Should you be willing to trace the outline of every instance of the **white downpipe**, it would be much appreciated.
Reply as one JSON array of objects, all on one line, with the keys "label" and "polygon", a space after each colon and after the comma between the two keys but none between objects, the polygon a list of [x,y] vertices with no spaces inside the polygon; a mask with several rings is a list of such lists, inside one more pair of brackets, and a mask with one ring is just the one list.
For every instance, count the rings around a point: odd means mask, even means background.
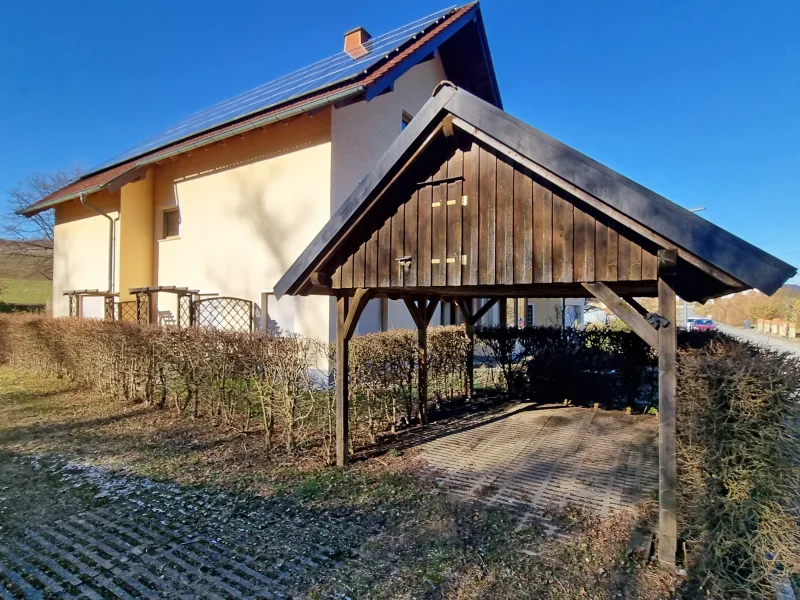
[{"label": "white downpipe", "polygon": [[115,237],[116,222],[119,218],[113,218],[108,214],[103,212],[88,202],[86,198],[86,192],[80,193],[80,203],[94,212],[98,215],[102,216],[109,220],[109,251],[108,280],[108,293],[114,292],[115,268]]}]

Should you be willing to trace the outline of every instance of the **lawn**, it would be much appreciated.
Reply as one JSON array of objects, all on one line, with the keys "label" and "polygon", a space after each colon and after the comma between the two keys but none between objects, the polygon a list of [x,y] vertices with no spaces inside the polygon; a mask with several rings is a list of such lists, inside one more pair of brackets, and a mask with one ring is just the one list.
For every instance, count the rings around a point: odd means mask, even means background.
[{"label": "lawn", "polygon": [[0,278],[0,301],[11,304],[46,304],[51,300],[52,294],[52,282],[48,280],[22,279]]},{"label": "lawn", "polygon": [[652,563],[625,555],[632,528],[655,518],[652,505],[608,519],[593,519],[569,510],[552,516],[562,527],[562,536],[546,537],[536,522],[520,522],[518,515],[504,509],[457,502],[421,475],[415,451],[376,451],[344,472],[298,456],[268,459],[260,437],[244,435],[207,422],[180,417],[170,411],[125,404],[75,388],[69,381],[0,366],[0,541],[0,559],[8,551],[34,567],[0,571],[0,591],[48,588],[76,594],[91,586],[105,596],[136,595],[142,586],[160,597],[186,592],[202,598],[216,585],[226,597],[235,589],[252,590],[257,581],[274,581],[273,597],[316,598],[553,598],[673,598],[676,577]]}]

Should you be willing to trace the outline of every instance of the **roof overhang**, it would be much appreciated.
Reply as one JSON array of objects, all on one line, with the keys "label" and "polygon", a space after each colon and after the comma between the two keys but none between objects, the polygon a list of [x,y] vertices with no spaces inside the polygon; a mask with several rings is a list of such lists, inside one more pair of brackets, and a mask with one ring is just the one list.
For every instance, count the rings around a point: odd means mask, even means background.
[{"label": "roof overhang", "polygon": [[443,127],[456,128],[530,170],[637,233],[653,240],[660,248],[676,250],[688,276],[675,287],[678,294],[689,300],[702,300],[752,288],[771,294],[796,273],[796,268],[784,262],[528,125],[466,91],[443,85],[426,104],[355,189],[275,286],[275,295],[306,293],[333,293],[329,290],[314,290],[312,274],[319,273],[358,223],[368,220],[375,203],[407,164],[421,155],[421,150],[437,136],[444,135]]}]

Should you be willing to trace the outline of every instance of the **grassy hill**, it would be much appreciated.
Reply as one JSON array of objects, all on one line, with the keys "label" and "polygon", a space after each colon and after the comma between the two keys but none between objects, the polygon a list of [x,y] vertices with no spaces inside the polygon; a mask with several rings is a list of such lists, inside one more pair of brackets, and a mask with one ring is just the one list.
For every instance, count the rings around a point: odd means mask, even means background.
[{"label": "grassy hill", "polygon": [[53,253],[52,248],[32,246],[16,241],[0,239],[0,302],[12,304],[47,304],[52,297],[52,271]]}]

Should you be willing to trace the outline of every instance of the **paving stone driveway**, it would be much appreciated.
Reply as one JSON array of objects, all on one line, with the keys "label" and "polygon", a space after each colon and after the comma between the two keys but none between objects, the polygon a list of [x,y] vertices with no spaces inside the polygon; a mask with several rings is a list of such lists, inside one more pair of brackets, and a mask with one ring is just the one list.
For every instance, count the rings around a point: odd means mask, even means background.
[{"label": "paving stone driveway", "polygon": [[[379,512],[347,508],[316,510],[287,499],[249,498],[162,483],[61,460],[41,460],[28,456],[14,458],[33,473],[50,472],[57,483],[52,495],[76,489],[90,489],[91,507],[0,532],[0,599],[100,598],[302,598],[316,583],[330,577],[341,564],[355,557],[366,540],[393,527]],[[408,445],[417,446],[439,484],[459,496],[512,507],[533,516],[549,505],[570,502],[601,513],[632,504],[655,489],[657,481],[657,420],[579,408],[538,408],[518,406],[508,411],[488,415],[482,413],[433,425],[416,438],[409,436]],[[0,480],[0,518],[3,514],[4,488]]]},{"label": "paving stone driveway", "polygon": [[535,408],[530,405],[517,405],[504,413],[476,421],[430,436],[419,447],[438,484],[464,498],[478,498],[492,505],[506,505],[535,515],[548,507],[572,504],[598,514],[606,514],[621,507],[630,506],[657,490],[658,477],[657,418],[627,415],[618,412],[568,407]]},{"label": "paving stone driveway", "polygon": [[357,515],[348,510],[326,511],[323,516],[289,501],[252,499],[183,488],[124,475],[104,473],[96,468],[68,464],[59,471],[66,486],[100,485],[97,501],[103,505],[37,525],[0,539],[0,599],[39,598],[189,598],[298,598],[297,590],[311,590],[316,578],[350,556],[367,538],[383,528],[380,522],[368,515]]}]

